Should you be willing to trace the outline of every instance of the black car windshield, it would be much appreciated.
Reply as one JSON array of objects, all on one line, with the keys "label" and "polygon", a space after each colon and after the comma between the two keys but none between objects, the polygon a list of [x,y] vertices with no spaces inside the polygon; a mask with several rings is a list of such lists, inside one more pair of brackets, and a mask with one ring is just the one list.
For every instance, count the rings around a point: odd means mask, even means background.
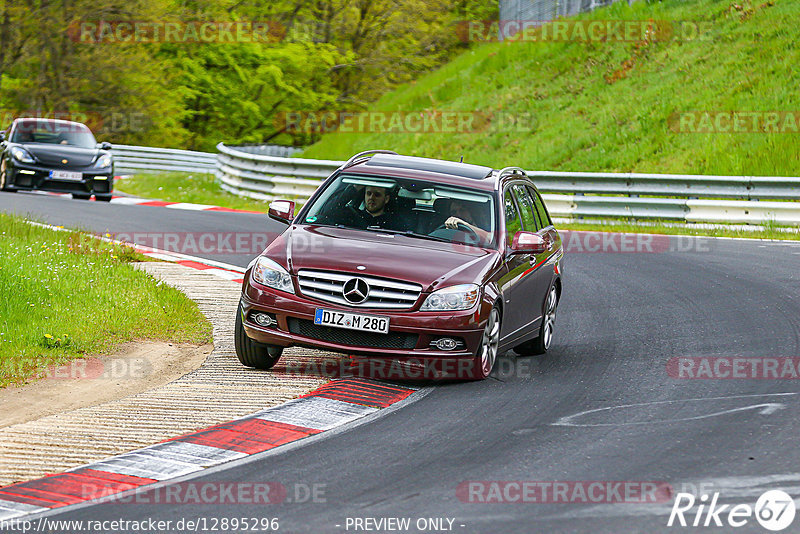
[{"label": "black car windshield", "polygon": [[56,144],[88,148],[95,148],[97,142],[89,129],[84,124],[43,119],[19,121],[15,126],[11,141],[15,143],[33,143]]},{"label": "black car windshield", "polygon": [[401,233],[417,238],[488,247],[494,245],[496,224],[493,196],[488,192],[428,182],[398,178],[359,176],[342,174],[330,184],[305,212],[303,223],[359,229],[367,231]]}]

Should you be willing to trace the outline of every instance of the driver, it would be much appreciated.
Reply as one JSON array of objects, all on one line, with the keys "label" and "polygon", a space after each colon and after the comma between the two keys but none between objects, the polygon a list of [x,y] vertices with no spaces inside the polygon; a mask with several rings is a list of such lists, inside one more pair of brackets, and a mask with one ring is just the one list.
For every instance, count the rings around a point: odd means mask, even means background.
[{"label": "driver", "polygon": [[[375,227],[401,231],[407,229],[402,217],[392,209],[393,194],[391,188],[376,186],[353,185],[351,184],[333,194],[316,218],[318,222],[325,224],[339,224],[356,228],[365,229],[369,227]],[[364,208],[357,207],[363,203]]]},{"label": "driver", "polygon": [[358,213],[366,224],[366,227],[377,226],[381,228],[398,229],[400,225],[397,215],[389,209],[392,198],[391,189],[385,187],[373,186],[366,186],[364,189],[364,210],[358,210]]},{"label": "driver", "polygon": [[457,229],[459,224],[463,225],[467,227],[476,234],[482,243],[491,243],[491,237],[489,232],[476,225],[476,219],[473,209],[476,204],[456,199],[452,199],[450,210],[452,215],[445,220],[444,227],[451,229]]}]

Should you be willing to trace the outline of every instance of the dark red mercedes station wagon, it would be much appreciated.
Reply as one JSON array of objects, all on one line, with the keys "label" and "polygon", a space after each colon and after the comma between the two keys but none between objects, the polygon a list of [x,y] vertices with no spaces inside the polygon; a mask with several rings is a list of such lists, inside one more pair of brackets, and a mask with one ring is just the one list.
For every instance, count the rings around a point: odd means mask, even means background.
[{"label": "dark red mercedes station wagon", "polygon": [[544,353],[550,348],[561,290],[562,243],[537,189],[522,169],[510,167],[499,170],[455,162],[398,155],[390,151],[375,150],[355,155],[329,177],[295,216],[293,201],[272,201],[268,215],[289,225],[248,268],[236,321],[235,344],[238,357],[245,366],[267,369],[275,365],[285,347],[297,345],[374,358],[415,359],[424,365],[434,360],[460,377],[479,379],[489,376],[498,355],[512,348],[522,355]]}]

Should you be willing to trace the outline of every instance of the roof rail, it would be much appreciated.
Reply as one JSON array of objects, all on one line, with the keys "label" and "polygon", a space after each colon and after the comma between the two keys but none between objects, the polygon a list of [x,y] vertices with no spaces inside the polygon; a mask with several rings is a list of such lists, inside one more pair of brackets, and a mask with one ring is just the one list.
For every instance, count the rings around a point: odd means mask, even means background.
[{"label": "roof rail", "polygon": [[499,179],[506,175],[521,174],[526,177],[527,175],[526,171],[521,168],[512,166],[510,167],[506,167],[502,169],[498,172],[498,179]]},{"label": "roof rail", "polygon": [[366,156],[372,154],[385,154],[398,155],[396,152],[388,150],[374,149],[361,152],[353,156],[346,161],[339,169],[343,169],[351,165],[358,159]]}]

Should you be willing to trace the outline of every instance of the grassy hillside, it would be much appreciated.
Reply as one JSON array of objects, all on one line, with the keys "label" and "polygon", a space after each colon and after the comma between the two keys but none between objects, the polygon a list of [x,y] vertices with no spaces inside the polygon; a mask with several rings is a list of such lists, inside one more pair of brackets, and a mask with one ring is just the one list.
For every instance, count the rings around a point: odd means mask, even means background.
[{"label": "grassy hillside", "polygon": [[611,19],[703,22],[709,29],[696,40],[642,40],[638,42],[514,42],[481,44],[433,73],[384,96],[370,108],[379,111],[453,110],[516,114],[533,113],[536,128],[521,132],[494,131],[456,134],[329,133],[302,154],[306,158],[343,159],[362,149],[387,148],[408,154],[454,159],[464,154],[464,161],[495,166],[518,165],[528,169],[586,171],[590,170],[745,175],[796,175],[800,172],[800,133],[679,133],[670,128],[670,117],[677,113],[703,111],[800,111],[800,49],[800,1],[782,0],[732,3],[728,0],[669,0],[657,3],[639,2],[629,7],[625,1],[581,17],[582,21]]}]

